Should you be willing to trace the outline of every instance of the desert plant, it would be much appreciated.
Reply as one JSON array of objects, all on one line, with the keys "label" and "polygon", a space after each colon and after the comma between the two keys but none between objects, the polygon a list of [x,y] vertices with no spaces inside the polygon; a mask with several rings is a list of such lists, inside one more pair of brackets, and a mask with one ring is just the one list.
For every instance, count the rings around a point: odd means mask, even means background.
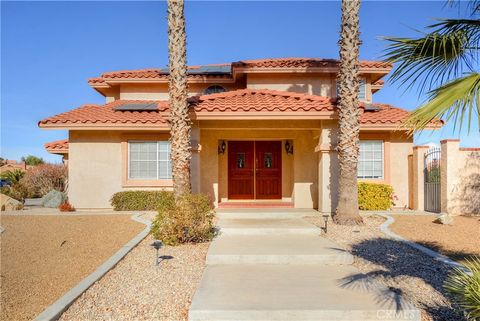
[{"label": "desert plant", "polygon": [[76,210],[68,201],[67,202],[63,202],[59,207],[59,210],[62,212],[72,212]]},{"label": "desert plant", "polygon": [[42,197],[52,190],[56,190],[62,192],[66,191],[68,172],[66,166],[58,164],[43,164],[36,166],[27,171],[25,175],[21,181],[29,191],[29,194],[36,197]]},{"label": "desert plant", "polygon": [[387,210],[391,208],[394,203],[394,197],[393,190],[392,186],[385,184],[369,183],[363,182],[358,183],[358,202],[360,210]]},{"label": "desert plant", "polygon": [[148,210],[157,211],[161,206],[164,201],[169,198],[172,193],[165,191],[143,191],[128,191],[118,192],[113,195],[110,200],[111,204],[116,211],[133,211]]},{"label": "desert plant", "polygon": [[7,171],[5,172],[0,175],[0,178],[3,179],[7,180],[9,183],[13,185],[17,183],[24,177],[25,173],[25,172],[19,169],[13,169],[15,170]]},{"label": "desert plant", "polygon": [[21,202],[23,202],[25,198],[33,197],[32,193],[31,192],[25,185],[21,179],[19,182],[11,186],[7,186],[3,187],[0,189],[0,193],[1,193],[8,196]]},{"label": "desert plant", "polygon": [[460,268],[455,268],[451,273],[445,282],[444,286],[447,291],[452,295],[453,299],[463,310],[467,319],[476,321],[480,320],[480,257],[476,257],[468,260],[463,265],[470,271]]},{"label": "desert plant", "polygon": [[167,245],[176,245],[184,243],[196,243],[210,241],[214,235],[214,227],[213,223],[214,213],[209,199],[206,195],[200,194],[186,194],[176,197],[172,194],[169,194],[162,204],[157,215],[152,224],[151,232],[156,239],[160,240]]}]

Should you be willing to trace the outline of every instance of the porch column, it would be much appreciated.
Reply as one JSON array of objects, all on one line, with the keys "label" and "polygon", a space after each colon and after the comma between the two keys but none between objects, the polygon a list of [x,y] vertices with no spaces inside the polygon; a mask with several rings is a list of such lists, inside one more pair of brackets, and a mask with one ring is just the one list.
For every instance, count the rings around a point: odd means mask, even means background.
[{"label": "porch column", "polygon": [[413,167],[412,165],[413,171],[413,209],[416,210],[423,211],[424,209],[424,158],[425,154],[429,147],[430,146],[414,146],[413,149]]},{"label": "porch column", "polygon": [[200,193],[200,154],[201,150],[200,139],[200,129],[197,127],[192,127],[191,132],[191,139],[192,157],[190,166],[191,176],[191,187],[193,193]]},{"label": "porch column", "polygon": [[[441,175],[440,181],[441,185],[441,212],[448,213],[453,215],[460,214],[455,212],[454,199],[456,196],[456,188],[460,180],[461,173],[460,172],[464,165],[464,160],[460,152],[460,140],[454,139],[441,140],[441,161],[440,165]],[[464,171],[467,171],[465,167]]]},{"label": "porch column", "polygon": [[339,171],[338,164],[338,159],[337,152],[334,150],[337,143],[337,131],[333,124],[324,126],[322,123],[322,128],[318,143],[314,151],[319,153],[318,162],[318,187],[319,197],[318,211],[322,213],[330,214],[334,212],[337,205],[338,199],[337,195]]}]

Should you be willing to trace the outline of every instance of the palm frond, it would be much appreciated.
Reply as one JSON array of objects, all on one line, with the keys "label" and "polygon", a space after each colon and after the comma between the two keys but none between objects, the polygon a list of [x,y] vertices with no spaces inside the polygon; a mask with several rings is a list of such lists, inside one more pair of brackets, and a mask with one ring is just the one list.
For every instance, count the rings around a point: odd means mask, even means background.
[{"label": "palm frond", "polygon": [[423,92],[441,84],[464,73],[465,68],[473,72],[480,41],[480,21],[465,19],[446,19],[427,27],[433,31],[418,38],[403,38],[385,37],[384,39],[390,43],[385,52],[384,59],[397,65],[392,74],[390,80],[394,82],[399,82],[403,85],[407,85],[407,89],[420,82],[419,91]]},{"label": "palm frond", "polygon": [[469,131],[472,120],[475,115],[480,122],[480,73],[471,73],[467,75],[449,82],[430,92],[428,101],[413,112],[410,115],[406,120],[403,125],[411,131],[424,129],[436,120],[441,119],[447,121],[454,118],[455,122],[455,129],[461,130],[464,125],[464,121],[467,121]]},{"label": "palm frond", "polygon": [[470,271],[468,272],[459,268],[454,269],[452,273],[449,276],[444,285],[445,289],[452,294],[454,301],[464,310],[468,320],[480,320],[480,258],[477,257],[467,261],[464,265]]}]

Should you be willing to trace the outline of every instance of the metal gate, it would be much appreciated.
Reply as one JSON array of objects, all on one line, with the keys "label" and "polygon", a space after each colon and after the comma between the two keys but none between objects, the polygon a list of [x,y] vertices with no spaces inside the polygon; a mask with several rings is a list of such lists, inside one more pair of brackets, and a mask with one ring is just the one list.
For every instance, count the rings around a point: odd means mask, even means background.
[{"label": "metal gate", "polygon": [[425,211],[440,213],[441,209],[441,205],[440,172],[440,168],[441,150],[437,147],[433,147],[428,150],[425,155],[424,162],[424,180],[425,184],[424,189],[424,197]]}]

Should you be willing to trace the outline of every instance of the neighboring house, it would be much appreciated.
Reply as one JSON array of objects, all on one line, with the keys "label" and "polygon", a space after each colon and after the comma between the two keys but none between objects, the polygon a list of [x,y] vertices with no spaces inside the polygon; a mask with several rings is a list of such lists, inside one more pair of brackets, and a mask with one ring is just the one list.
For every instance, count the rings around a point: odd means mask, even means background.
[{"label": "neighboring house", "polygon": [[18,162],[15,160],[5,160],[5,164],[0,167],[0,174],[10,171],[19,170],[25,171],[32,167],[33,166],[28,165],[24,162]]},{"label": "neighboring house", "polygon": [[62,162],[66,165],[68,165],[68,141],[69,140],[65,139],[64,140],[60,140],[54,141],[44,144],[44,146],[48,153],[54,154],[62,156]]},{"label": "neighboring house", "polygon": [[[337,139],[336,87],[337,59],[284,58],[240,61],[228,64],[189,67],[188,74],[192,131],[192,190],[210,195],[216,206],[229,206],[240,201],[267,203],[276,206],[292,206],[296,208],[317,208],[322,212],[334,212],[337,200],[338,164],[335,148]],[[106,98],[106,105],[88,105],[39,121],[40,128],[68,130],[69,199],[76,208],[110,208],[109,198],[117,191],[137,189],[171,189],[172,185],[169,147],[168,68],[108,72],[89,80],[89,84]],[[408,156],[412,151],[412,140],[398,124],[409,114],[406,110],[386,104],[374,103],[372,97],[383,85],[381,78],[388,74],[392,66],[387,63],[375,61],[363,61],[359,64],[362,83],[360,90],[361,110],[360,156],[358,176],[361,180],[391,184],[398,199],[395,206],[406,207],[409,203],[409,179]]]}]

